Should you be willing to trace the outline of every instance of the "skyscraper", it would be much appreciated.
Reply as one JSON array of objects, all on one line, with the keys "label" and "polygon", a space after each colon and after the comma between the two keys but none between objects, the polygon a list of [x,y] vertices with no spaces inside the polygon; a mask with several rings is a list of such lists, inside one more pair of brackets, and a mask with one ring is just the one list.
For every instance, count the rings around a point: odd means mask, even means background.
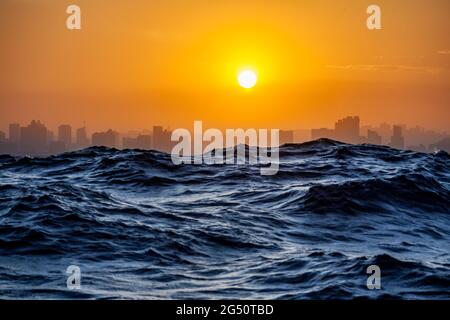
[{"label": "skyscraper", "polygon": [[171,133],[170,131],[166,130],[161,126],[154,126],[153,129],[153,149],[166,152],[170,152],[172,148]]},{"label": "skyscraper", "polygon": [[92,136],[92,145],[95,146],[103,146],[107,147],[116,148],[118,144],[118,133],[110,129],[106,132],[102,132],[94,133]]},{"label": "skyscraper", "polygon": [[123,149],[137,149],[137,138],[129,137],[124,137],[122,140],[122,145]]},{"label": "skyscraper", "polygon": [[87,136],[87,132],[85,127],[81,127],[83,128],[78,128],[76,132],[76,144],[78,148],[84,148],[88,146],[89,144],[89,140]]},{"label": "skyscraper", "polygon": [[311,132],[311,136],[312,140],[315,140],[323,138],[331,139],[335,139],[335,132],[333,129],[325,128],[322,128],[318,129],[312,129]]},{"label": "skyscraper", "polygon": [[48,130],[47,131],[47,141],[50,143],[54,141],[55,140],[55,136],[53,132],[54,131]]},{"label": "skyscraper", "polygon": [[21,131],[20,124],[14,123],[9,125],[9,140],[10,142],[18,144],[20,140],[20,133]]},{"label": "skyscraper", "polygon": [[405,144],[404,139],[402,132],[402,127],[398,125],[394,125],[396,126],[393,126],[393,133],[390,146],[397,149],[403,149]]},{"label": "skyscraper", "polygon": [[342,142],[352,143],[356,144],[361,142],[360,135],[360,118],[357,116],[353,117],[347,117],[336,122],[335,125],[335,133],[337,140],[344,141]]},{"label": "skyscraper", "polygon": [[382,143],[382,137],[375,131],[369,129],[367,133],[367,143],[377,145],[381,145]]},{"label": "skyscraper", "polygon": [[357,116],[352,117],[350,116],[345,118],[338,120],[335,124],[334,130],[325,128],[319,129],[312,129],[311,133],[312,139],[327,138],[336,140],[348,143],[357,144],[361,143],[366,139],[360,136],[360,118]]},{"label": "skyscraper", "polygon": [[10,142],[6,139],[6,135],[4,132],[0,131],[0,155],[7,154],[15,154],[17,150],[17,144]]},{"label": "skyscraper", "polygon": [[60,125],[58,129],[58,141],[63,142],[66,150],[70,148],[72,143],[72,129],[70,125]]},{"label": "skyscraper", "polygon": [[47,129],[44,124],[39,121],[34,120],[26,127],[22,127],[20,131],[20,150],[22,154],[31,155],[43,155],[48,153],[47,134]]},{"label": "skyscraper", "polygon": [[136,139],[138,149],[146,150],[150,150],[152,147],[152,139],[151,135],[139,135]]}]

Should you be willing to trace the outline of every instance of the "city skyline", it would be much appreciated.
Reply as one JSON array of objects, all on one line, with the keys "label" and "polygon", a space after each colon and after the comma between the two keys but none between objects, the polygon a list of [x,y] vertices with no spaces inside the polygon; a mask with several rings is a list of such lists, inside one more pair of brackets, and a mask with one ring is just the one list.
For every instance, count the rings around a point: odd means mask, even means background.
[{"label": "city skyline", "polygon": [[[137,130],[125,132],[120,132],[108,127],[107,131],[89,132],[85,124],[78,128],[68,124],[60,124],[56,129],[52,130],[39,120],[32,120],[29,124],[23,126],[19,123],[10,123],[7,132],[0,131],[0,154],[25,155],[34,155],[41,156],[57,154],[81,149],[93,146],[102,146],[123,149],[133,149],[156,150],[170,153],[172,148],[176,143],[171,140],[172,129],[157,125],[141,130]],[[404,125],[383,123],[376,127],[361,124],[360,116],[348,116],[337,120],[332,128],[317,128],[298,130],[280,130],[279,137],[279,144],[300,143],[325,138],[352,144],[363,144],[386,145],[398,149],[407,149],[422,152],[431,152],[439,148],[450,151],[450,135],[445,132],[437,132],[420,127],[408,127]]]}]

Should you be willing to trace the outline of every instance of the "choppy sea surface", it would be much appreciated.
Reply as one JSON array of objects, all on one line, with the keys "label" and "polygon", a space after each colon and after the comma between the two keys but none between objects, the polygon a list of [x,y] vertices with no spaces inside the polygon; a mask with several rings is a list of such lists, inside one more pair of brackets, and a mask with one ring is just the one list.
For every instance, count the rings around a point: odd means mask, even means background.
[{"label": "choppy sea surface", "polygon": [[[366,145],[349,145],[329,140],[320,140],[302,144],[280,147],[280,169],[276,176],[261,176],[259,167],[254,165],[173,165],[169,155],[153,151],[124,150],[93,148],[46,158],[16,158],[0,155],[0,299],[344,299],[363,298],[406,299],[450,299],[450,156],[443,151],[431,154],[395,150],[387,147]],[[79,266],[81,271],[81,290],[68,290],[66,268],[71,265]],[[381,290],[369,290],[366,285],[369,265],[378,265],[381,270]]]}]

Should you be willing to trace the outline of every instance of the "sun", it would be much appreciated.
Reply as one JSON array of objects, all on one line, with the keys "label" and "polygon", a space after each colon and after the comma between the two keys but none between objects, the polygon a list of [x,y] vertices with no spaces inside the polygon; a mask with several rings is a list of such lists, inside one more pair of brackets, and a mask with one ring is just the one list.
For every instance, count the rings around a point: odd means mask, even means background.
[{"label": "sun", "polygon": [[245,71],[241,71],[238,75],[238,82],[240,86],[246,89],[248,89],[253,88],[256,84],[258,79],[257,75],[254,71],[250,70],[243,70]]}]

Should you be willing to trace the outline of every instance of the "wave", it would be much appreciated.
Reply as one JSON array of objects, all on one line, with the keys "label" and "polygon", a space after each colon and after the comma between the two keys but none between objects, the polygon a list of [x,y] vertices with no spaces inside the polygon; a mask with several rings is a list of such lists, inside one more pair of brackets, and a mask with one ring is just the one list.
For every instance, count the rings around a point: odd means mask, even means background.
[{"label": "wave", "polygon": [[[261,176],[257,165],[174,165],[169,155],[155,151],[113,149],[96,147],[46,158],[0,156],[0,298],[45,298],[102,299],[131,298],[208,299],[212,298],[341,299],[364,298],[397,299],[449,299],[450,255],[447,248],[450,238],[450,157],[444,150],[433,154],[418,153],[371,145],[350,145],[326,139],[300,144],[291,144],[280,147],[280,169],[275,176]],[[65,288],[65,269],[72,264],[80,266],[83,276],[83,291],[74,292]],[[382,290],[368,290],[366,268],[371,265],[379,265],[382,272]]]}]

